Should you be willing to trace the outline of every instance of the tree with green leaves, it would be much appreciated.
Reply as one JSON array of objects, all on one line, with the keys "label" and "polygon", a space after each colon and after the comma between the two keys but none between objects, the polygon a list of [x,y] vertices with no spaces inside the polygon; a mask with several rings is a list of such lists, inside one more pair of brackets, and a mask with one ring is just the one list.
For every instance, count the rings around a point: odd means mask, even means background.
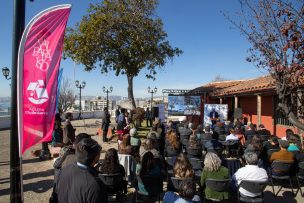
[{"label": "tree with green leaves", "polygon": [[100,68],[102,73],[107,73],[114,70],[116,76],[121,75],[126,75],[128,82],[128,97],[134,109],[136,107],[133,92],[133,79],[138,75],[141,70],[146,69],[146,77],[152,79],[156,79],[157,69],[165,66],[166,62],[173,59],[173,57],[182,53],[180,49],[171,47],[167,38],[167,34],[164,30],[162,20],[156,16],[155,11],[158,4],[158,0],[105,0],[100,3],[95,4],[91,4],[88,10],[88,14],[83,17],[81,22],[73,28],[68,27],[64,45],[64,52],[65,56],[72,58],[75,62],[84,64],[86,71],[90,71],[96,68]]},{"label": "tree with green leaves", "polygon": [[304,0],[259,0],[255,1],[245,0],[238,0],[241,4],[241,10],[239,13],[238,20],[233,20],[227,15],[228,20],[248,39],[252,46],[249,50],[250,55],[247,59],[248,62],[252,62],[260,69],[266,70],[270,74],[274,80],[278,97],[278,107],[285,115],[292,124],[302,130],[304,130],[303,116],[304,114],[304,95],[303,91],[304,73]]}]

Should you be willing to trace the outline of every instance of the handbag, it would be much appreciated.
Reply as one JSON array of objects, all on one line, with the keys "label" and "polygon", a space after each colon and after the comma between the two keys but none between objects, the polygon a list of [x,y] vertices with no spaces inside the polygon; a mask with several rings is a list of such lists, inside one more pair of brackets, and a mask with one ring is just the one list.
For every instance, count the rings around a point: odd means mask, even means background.
[{"label": "handbag", "polygon": [[58,197],[56,191],[55,192],[56,188],[56,183],[54,183],[53,186],[53,190],[50,198],[49,199],[49,203],[58,203],[59,201],[58,202]]}]

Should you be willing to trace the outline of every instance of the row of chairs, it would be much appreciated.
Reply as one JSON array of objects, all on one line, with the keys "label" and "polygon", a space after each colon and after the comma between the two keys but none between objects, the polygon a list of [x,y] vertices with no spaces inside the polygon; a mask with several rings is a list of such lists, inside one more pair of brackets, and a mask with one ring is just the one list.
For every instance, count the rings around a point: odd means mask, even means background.
[{"label": "row of chairs", "polygon": [[[237,196],[238,202],[263,202],[264,198],[263,193],[264,190],[268,184],[268,181],[263,182],[255,181],[251,181],[247,180],[241,182],[237,189]],[[279,161],[274,161],[269,172],[269,177],[273,193],[276,197],[283,187],[283,185],[279,185],[279,190],[275,193],[274,186],[274,181],[287,181],[288,179],[293,195],[294,193],[294,186],[292,183],[291,176],[290,172],[292,163],[281,162]],[[137,182],[142,183],[145,187],[148,193],[143,192],[139,190],[136,185],[136,202],[139,196],[145,196],[149,198],[157,197],[157,200],[160,202],[163,189],[163,177],[137,176]],[[123,178],[120,174],[100,174],[99,177],[104,184],[106,185],[108,194],[110,196],[115,196],[116,201],[121,202],[125,201],[126,192],[122,186]],[[217,192],[223,192],[225,191],[230,192],[231,184],[231,179],[206,179],[206,186]],[[172,182],[173,190],[178,191],[180,183],[186,179],[171,177],[167,180]],[[252,193],[260,193],[262,195],[254,198],[246,197],[242,196],[239,191],[240,187]],[[296,174],[296,180],[298,185],[298,189],[303,197],[304,195],[301,188],[301,181],[303,184],[304,175]],[[304,162],[299,163],[299,168],[304,170]],[[279,170],[282,175],[276,173],[272,173]],[[168,163],[172,162],[172,160],[168,160],[167,159],[168,165],[173,165]],[[196,164],[200,163],[197,159]],[[203,168],[198,165],[197,168]]]}]

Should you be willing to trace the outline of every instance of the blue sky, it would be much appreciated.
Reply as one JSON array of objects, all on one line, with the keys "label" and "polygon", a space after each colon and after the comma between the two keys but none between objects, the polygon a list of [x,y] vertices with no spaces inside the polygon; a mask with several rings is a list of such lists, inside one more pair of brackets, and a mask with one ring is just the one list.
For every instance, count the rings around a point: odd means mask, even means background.
[{"label": "blue sky", "polygon": [[[212,81],[217,74],[228,79],[240,79],[253,78],[262,75],[252,64],[246,62],[247,50],[250,45],[243,36],[240,35],[238,30],[231,29],[231,25],[220,12],[224,11],[232,14],[240,8],[237,0],[160,0],[159,6],[157,10],[157,15],[162,18],[164,24],[164,28],[168,34],[168,38],[172,46],[182,49],[184,53],[179,57],[174,58],[173,62],[168,62],[164,69],[159,72],[155,81],[148,79],[144,77],[145,70],[142,70],[139,76],[134,79],[134,93],[135,97],[149,97],[146,86],[157,87],[158,91],[156,95],[161,95],[161,89],[191,89]],[[61,65],[64,69],[63,76],[69,78],[73,81],[75,71],[75,79],[82,81],[86,81],[87,85],[83,91],[83,95],[89,96],[102,95],[102,85],[108,87],[112,85],[114,89],[112,94],[115,95],[127,96],[127,80],[125,76],[116,77],[113,72],[101,75],[99,70],[94,70],[90,72],[85,72],[82,65],[75,65],[70,59],[61,61]],[[92,1],[82,0],[36,0],[33,2],[26,0],[26,24],[39,12],[51,6],[68,3],[72,4],[72,9],[68,24],[68,26],[74,26],[86,13],[89,3],[100,2],[96,0]],[[10,67],[11,63],[13,1],[2,1],[0,12],[1,37],[0,44],[0,68],[5,66]],[[9,81],[7,81],[0,75],[0,97],[10,95],[10,90]]]}]

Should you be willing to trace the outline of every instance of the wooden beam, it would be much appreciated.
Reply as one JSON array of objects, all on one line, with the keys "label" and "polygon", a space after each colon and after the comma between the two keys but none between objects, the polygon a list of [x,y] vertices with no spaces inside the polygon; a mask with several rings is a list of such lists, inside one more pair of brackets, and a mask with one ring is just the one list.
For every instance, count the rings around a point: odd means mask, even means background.
[{"label": "wooden beam", "polygon": [[261,95],[257,95],[257,115],[258,121],[257,125],[258,127],[261,123],[261,114],[262,100]]}]

